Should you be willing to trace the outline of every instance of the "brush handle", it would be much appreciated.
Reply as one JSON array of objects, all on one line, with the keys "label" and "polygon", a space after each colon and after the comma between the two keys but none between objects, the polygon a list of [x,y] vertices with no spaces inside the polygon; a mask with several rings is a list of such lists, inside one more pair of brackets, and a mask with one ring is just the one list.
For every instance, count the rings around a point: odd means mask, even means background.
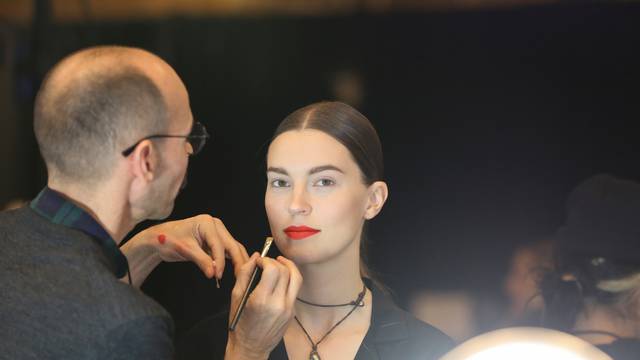
[{"label": "brush handle", "polygon": [[235,328],[243,311],[249,296],[249,295],[257,285],[258,280],[262,272],[262,269],[256,266],[251,276],[250,280],[249,285],[245,291],[239,305],[233,318],[228,329],[233,332]]},{"label": "brush handle", "polygon": [[[239,305],[230,324],[229,329],[230,331],[234,331],[235,328],[243,311],[247,301],[250,294],[254,289],[257,285],[258,279],[261,277],[262,269],[256,266],[251,276],[248,287],[246,288]],[[272,237],[267,237],[260,257],[265,257],[269,250],[273,239]]]}]

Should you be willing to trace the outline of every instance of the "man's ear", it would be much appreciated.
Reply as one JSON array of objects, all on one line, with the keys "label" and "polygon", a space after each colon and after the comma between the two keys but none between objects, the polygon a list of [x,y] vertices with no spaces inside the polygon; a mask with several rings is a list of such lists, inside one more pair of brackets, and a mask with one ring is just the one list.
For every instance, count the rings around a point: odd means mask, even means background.
[{"label": "man's ear", "polygon": [[130,168],[136,179],[145,183],[149,183],[153,181],[158,174],[158,163],[159,161],[158,152],[152,141],[148,140],[143,140],[129,156]]},{"label": "man's ear", "polygon": [[368,187],[368,195],[367,206],[365,210],[365,219],[369,220],[373,218],[380,212],[386,201],[388,197],[388,188],[386,183],[382,181],[376,181]]}]

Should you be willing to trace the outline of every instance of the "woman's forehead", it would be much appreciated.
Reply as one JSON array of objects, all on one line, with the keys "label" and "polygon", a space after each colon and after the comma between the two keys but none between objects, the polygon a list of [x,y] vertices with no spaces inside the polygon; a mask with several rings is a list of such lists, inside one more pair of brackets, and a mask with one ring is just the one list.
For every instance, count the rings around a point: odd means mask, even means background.
[{"label": "woman's forehead", "polygon": [[276,137],[271,144],[268,151],[267,160],[268,166],[280,167],[311,168],[318,166],[331,165],[342,167],[356,166],[347,148],[331,136],[321,131],[313,129],[306,129],[302,130],[291,130],[283,133]]}]

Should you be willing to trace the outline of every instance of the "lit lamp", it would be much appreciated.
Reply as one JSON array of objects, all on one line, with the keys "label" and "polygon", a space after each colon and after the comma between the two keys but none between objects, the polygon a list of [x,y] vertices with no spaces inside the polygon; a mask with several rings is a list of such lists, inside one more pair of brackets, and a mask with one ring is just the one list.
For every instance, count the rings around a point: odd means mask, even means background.
[{"label": "lit lamp", "polygon": [[591,344],[575,336],[562,332],[543,328],[529,327],[517,327],[501,329],[477,336],[463,343],[442,357],[440,360],[535,360],[613,360],[609,356]]}]

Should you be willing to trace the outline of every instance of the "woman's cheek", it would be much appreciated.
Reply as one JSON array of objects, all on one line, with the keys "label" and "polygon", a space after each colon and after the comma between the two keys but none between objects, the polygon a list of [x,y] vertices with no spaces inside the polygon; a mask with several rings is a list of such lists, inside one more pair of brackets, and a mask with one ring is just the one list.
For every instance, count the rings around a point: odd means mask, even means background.
[{"label": "woman's cheek", "polygon": [[265,202],[265,208],[271,230],[273,236],[277,236],[278,229],[280,229],[281,219],[282,214],[279,214],[277,205],[275,200],[273,197],[267,196]]}]

